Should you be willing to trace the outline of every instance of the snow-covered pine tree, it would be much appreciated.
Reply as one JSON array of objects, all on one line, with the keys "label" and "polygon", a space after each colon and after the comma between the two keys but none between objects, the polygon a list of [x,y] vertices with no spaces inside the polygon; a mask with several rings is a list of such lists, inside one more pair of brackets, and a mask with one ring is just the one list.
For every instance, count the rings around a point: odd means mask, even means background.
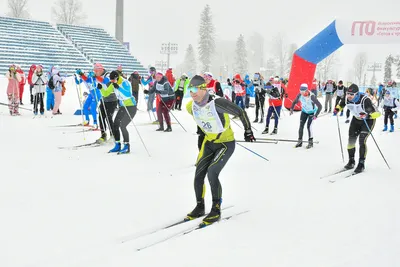
[{"label": "snow-covered pine tree", "polygon": [[195,54],[193,47],[190,43],[188,47],[186,50],[186,51],[183,64],[184,71],[192,76],[196,74],[196,70],[197,70]]},{"label": "snow-covered pine tree", "polygon": [[298,48],[297,44],[295,43],[291,43],[288,50],[288,57],[287,61],[286,74],[285,73],[284,77],[288,77],[291,70],[292,64],[293,56],[295,52]]},{"label": "snow-covered pine tree", "polygon": [[247,75],[248,67],[247,54],[245,40],[244,41],[244,37],[241,33],[238,38],[236,43],[235,58],[235,69],[234,67],[235,72],[240,74],[243,77],[246,73]]},{"label": "snow-covered pine tree", "polygon": [[387,82],[391,80],[392,78],[392,66],[394,59],[392,55],[390,54],[386,59],[384,69],[384,82]]},{"label": "snow-covered pine tree", "polygon": [[211,60],[216,48],[215,39],[215,28],[213,24],[212,19],[211,9],[209,5],[206,5],[201,14],[199,32],[199,59],[202,65],[201,68],[202,72],[210,71],[211,65]]},{"label": "snow-covered pine tree", "polygon": [[267,81],[270,76],[274,76],[277,70],[277,66],[275,60],[273,58],[269,58],[266,63],[266,69],[265,73],[266,77],[264,77],[266,80]]},{"label": "snow-covered pine tree", "polygon": [[396,56],[395,65],[396,63],[396,78],[399,79],[400,79],[400,55]]}]

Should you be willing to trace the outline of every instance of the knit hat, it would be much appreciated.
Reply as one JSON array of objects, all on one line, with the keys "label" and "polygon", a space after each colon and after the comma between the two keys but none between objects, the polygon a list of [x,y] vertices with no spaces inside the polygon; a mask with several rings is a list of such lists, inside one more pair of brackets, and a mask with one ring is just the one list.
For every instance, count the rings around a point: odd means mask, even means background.
[{"label": "knit hat", "polygon": [[111,80],[115,80],[119,78],[119,73],[118,72],[114,70],[115,71],[113,71],[110,73],[109,78]]},{"label": "knit hat", "polygon": [[197,87],[202,85],[206,83],[205,79],[201,76],[200,75],[196,75],[190,80],[189,85],[189,87]]},{"label": "knit hat", "polygon": [[94,70],[104,70],[104,68],[102,64],[100,63],[95,63],[94,66]]},{"label": "knit hat", "polygon": [[359,89],[357,85],[355,84],[351,84],[348,89],[347,92],[347,93],[351,94],[355,94],[359,92]]},{"label": "knit hat", "polygon": [[304,84],[301,84],[300,89],[300,91],[304,91],[303,92],[308,90],[308,85],[306,83],[302,83]]}]

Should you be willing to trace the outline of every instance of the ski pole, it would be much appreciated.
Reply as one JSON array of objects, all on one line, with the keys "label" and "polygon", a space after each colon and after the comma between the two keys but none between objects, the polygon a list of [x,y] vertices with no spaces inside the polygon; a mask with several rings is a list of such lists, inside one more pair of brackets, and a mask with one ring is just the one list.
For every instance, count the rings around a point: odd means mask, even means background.
[{"label": "ski pole", "polygon": [[[257,140],[273,141],[277,141],[280,142],[278,141],[287,142],[297,142],[295,143],[299,142],[299,140],[283,139],[266,138],[265,138],[257,138]],[[318,144],[320,142],[318,141],[313,141],[314,144]],[[310,142],[306,140],[304,141],[301,142]]]},{"label": "ski pole", "polygon": [[[274,144],[278,144],[278,141],[262,141],[264,140],[258,141],[258,140],[254,142],[251,143],[267,143]],[[241,140],[236,140],[236,142],[243,143],[249,143],[249,142]]]},{"label": "ski pole", "polygon": [[[82,124],[83,139],[86,140],[86,138],[84,128],[84,119],[83,108],[81,96],[79,91],[78,86],[80,87],[81,86],[76,83],[76,88],[79,104],[81,110]],[[78,81],[79,83],[79,80],[76,74],[74,76],[77,82]]]},{"label": "ski pole", "polygon": [[[240,128],[243,129],[241,125],[240,125],[233,119],[229,120],[233,122]],[[257,129],[252,126],[250,127],[256,131],[259,131]]]},{"label": "ski pole", "polygon": [[165,103],[161,97],[160,98],[160,99],[163,104],[167,109],[168,111],[174,118],[179,124],[186,133],[187,131],[175,116],[171,110]]},{"label": "ski pole", "polygon": [[[28,110],[26,111],[31,111],[32,113],[32,110],[27,108],[21,107],[19,107],[19,109]],[[10,104],[1,103],[0,101],[0,105],[10,107]]]},{"label": "ski pole", "polygon": [[250,152],[267,161],[269,161],[268,159],[264,157],[250,149],[244,146],[238,142],[236,140],[236,144],[237,144],[245,149]]},{"label": "ski pole", "polygon": [[363,119],[366,126],[369,132],[369,133],[374,141],[382,157],[386,164],[390,171],[390,169],[391,169],[381,150],[375,139],[369,126],[368,125],[368,124],[365,118]]},{"label": "ski pole", "polygon": [[131,121],[131,122],[135,128],[136,131],[146,151],[149,157],[151,157],[151,156],[144,141],[143,140],[141,135],[138,129],[133,121],[133,119],[130,115],[128,111],[126,106],[124,104],[123,108],[124,106],[125,110]]},{"label": "ski pole", "polygon": [[342,157],[343,162],[345,162],[344,157],[343,147],[342,142],[341,133],[339,123],[339,117],[337,116],[336,115],[337,119],[337,125],[339,138],[340,142],[340,145]]},{"label": "ski pole", "polygon": [[[97,99],[97,94],[96,91],[95,92],[95,96],[97,101],[100,102],[99,109],[100,109],[100,113],[99,113],[101,121],[103,124],[107,123],[109,127],[110,137],[114,138],[113,132],[112,129],[112,125],[111,125],[107,115],[107,111],[105,105],[105,103],[103,97],[101,99]],[[91,77],[92,79],[92,85],[94,89],[93,90],[96,90],[97,87],[95,82],[95,78],[97,80],[95,77]],[[104,111],[105,119],[105,121],[101,112]],[[105,129],[101,129],[99,130],[103,130],[105,133]],[[101,107],[103,107],[102,111],[101,109]],[[105,125],[103,125],[103,128],[104,128]]]}]

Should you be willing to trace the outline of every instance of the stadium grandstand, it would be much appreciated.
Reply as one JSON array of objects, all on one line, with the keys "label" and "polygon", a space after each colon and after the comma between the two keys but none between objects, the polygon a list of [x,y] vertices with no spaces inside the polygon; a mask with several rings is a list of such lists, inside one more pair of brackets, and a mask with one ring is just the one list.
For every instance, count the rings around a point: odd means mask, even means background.
[{"label": "stadium grandstand", "polygon": [[19,64],[23,70],[27,71],[32,64],[41,65],[46,69],[53,65],[58,66],[63,74],[70,75],[74,73],[77,68],[88,70],[92,68],[94,62],[100,62],[109,70],[116,69],[118,65],[122,65],[124,73],[130,73],[137,70],[142,75],[147,73],[146,69],[134,58],[124,46],[104,30],[98,28],[86,27],[80,27],[64,24],[53,27],[50,23],[46,22],[6,17],[0,17],[0,54],[0,74],[5,74],[11,64]]}]

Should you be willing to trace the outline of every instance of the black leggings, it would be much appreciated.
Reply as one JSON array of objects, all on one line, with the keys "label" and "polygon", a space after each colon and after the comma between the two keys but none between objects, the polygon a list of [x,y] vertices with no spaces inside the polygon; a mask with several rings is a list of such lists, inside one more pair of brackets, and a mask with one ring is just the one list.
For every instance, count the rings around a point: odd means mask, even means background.
[{"label": "black leggings", "polygon": [[40,113],[43,113],[44,111],[44,93],[36,93],[34,96],[33,105],[34,103],[34,112],[38,112],[38,107],[40,104]]},{"label": "black leggings", "polygon": [[205,194],[205,189],[204,182],[206,174],[208,174],[208,179],[210,184],[212,196],[212,201],[217,201],[221,199],[222,195],[222,188],[219,179],[219,175],[221,171],[233,153],[235,149],[235,141],[228,142],[222,143],[215,143],[208,141],[204,141],[201,148],[196,166],[196,169],[194,181],[194,187],[197,201],[203,201]]},{"label": "black leggings", "polygon": [[[357,140],[358,136],[359,138],[359,146],[360,144],[359,159],[361,160],[365,160],[367,152],[367,146],[366,144],[368,136],[369,138],[370,133],[364,121],[365,120],[358,119],[354,117],[353,118],[350,124],[349,130],[349,134],[348,147],[347,146],[349,156],[350,158],[354,158],[356,149],[355,148],[355,144]],[[373,130],[375,123],[376,119],[367,119],[366,122],[371,131]]]},{"label": "black leggings", "polygon": [[260,108],[261,110],[261,118],[265,117],[264,116],[264,107],[265,99],[265,95],[257,93],[255,95],[256,114],[256,119],[258,119],[259,111]]},{"label": "black leggings", "polygon": [[130,122],[131,122],[135,115],[137,110],[137,106],[131,106],[127,107],[121,106],[118,111],[113,123],[113,133],[115,141],[118,142],[120,141],[120,130],[121,130],[123,137],[123,139],[125,143],[129,143],[129,133],[127,129],[126,128]]},{"label": "black leggings", "polygon": [[388,121],[388,119],[390,120],[390,124],[393,125],[394,125],[394,120],[393,118],[395,114],[391,109],[387,109],[385,110],[384,121],[384,125],[387,125]]},{"label": "black leggings", "polygon": [[99,107],[100,111],[99,113],[100,129],[103,134],[107,129],[107,125],[109,121],[110,124],[109,126],[111,132],[113,128],[113,115],[117,107],[117,101],[109,102],[105,102],[102,100],[101,99]]},{"label": "black leggings", "polygon": [[302,140],[303,138],[303,132],[305,124],[307,123],[307,127],[309,139],[313,138],[312,124],[313,120],[314,114],[308,114],[302,111],[301,113],[300,120],[299,132],[299,136],[298,140]]},{"label": "black leggings", "polygon": [[182,102],[184,94],[183,95],[183,91],[181,91],[178,89],[175,93],[176,102],[175,103],[175,109],[176,109],[180,110],[182,106]]}]

